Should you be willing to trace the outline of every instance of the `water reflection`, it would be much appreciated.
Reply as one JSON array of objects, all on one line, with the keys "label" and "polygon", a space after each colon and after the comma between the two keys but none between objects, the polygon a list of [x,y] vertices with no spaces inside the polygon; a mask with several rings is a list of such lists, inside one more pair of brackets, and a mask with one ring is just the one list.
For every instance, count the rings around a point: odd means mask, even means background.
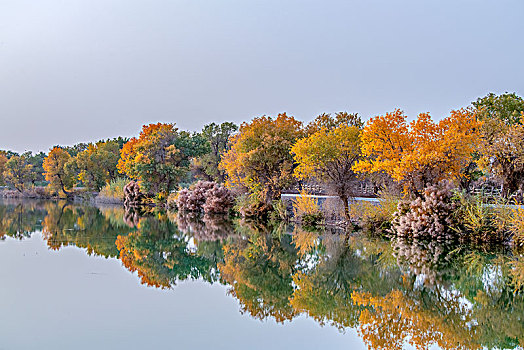
[{"label": "water reflection", "polygon": [[131,271],[138,273],[142,283],[151,286],[162,288],[169,288],[175,285],[178,280],[202,278],[210,283],[218,279],[217,271],[212,261],[203,256],[198,255],[188,246],[189,238],[177,228],[176,224],[169,220],[165,214],[160,214],[155,217],[140,218],[136,231],[126,235],[119,235],[116,240],[116,246],[120,252],[119,257],[125,267]]},{"label": "water reflection", "polygon": [[260,320],[271,319],[285,323],[304,313],[320,324],[334,326],[343,332],[349,328],[356,328],[370,349],[402,349],[407,343],[421,349],[434,345],[444,349],[513,348],[524,345],[524,261],[522,253],[489,247],[470,247],[441,243],[395,239],[390,241],[356,235],[311,232],[298,228],[272,227],[220,217],[205,217],[157,212],[144,216],[140,213],[126,213],[119,207],[98,207],[75,205],[65,202],[4,202],[0,207],[0,237],[22,239],[40,230],[50,249],[59,250],[65,246],[76,246],[98,256],[118,258],[127,270],[136,272],[142,283],[148,286],[165,289],[172,288],[181,280],[196,279],[229,285],[229,294],[238,300],[241,312]]}]

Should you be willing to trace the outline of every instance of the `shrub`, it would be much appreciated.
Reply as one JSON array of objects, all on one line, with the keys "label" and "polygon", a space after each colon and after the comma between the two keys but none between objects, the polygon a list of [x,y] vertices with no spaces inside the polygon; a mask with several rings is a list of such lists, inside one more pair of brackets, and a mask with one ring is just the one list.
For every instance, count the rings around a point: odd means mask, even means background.
[{"label": "shrub", "polygon": [[363,230],[368,233],[383,235],[391,232],[391,223],[394,218],[394,213],[396,212],[399,201],[398,197],[388,192],[384,191],[379,193],[379,204],[365,201],[361,201],[351,206],[351,216],[357,219],[358,223]]},{"label": "shrub", "polygon": [[123,187],[124,199],[124,207],[134,207],[138,208],[151,201],[151,199],[144,196],[144,195],[141,191],[140,185],[135,181],[131,181]]},{"label": "shrub", "polygon": [[34,192],[37,194],[37,198],[49,198],[50,196],[50,195],[46,187],[39,186],[34,188]]},{"label": "shrub", "polygon": [[412,201],[402,201],[398,203],[397,210],[394,215],[393,226],[394,231],[398,236],[405,237],[421,238],[425,237],[435,239],[449,239],[455,237],[457,224],[454,213],[457,207],[457,201],[453,197],[450,184],[446,182],[441,182],[440,184],[431,186],[426,189],[422,198],[419,197]]},{"label": "shrub", "polygon": [[233,198],[231,192],[226,188],[217,184],[218,183],[207,181],[198,181],[197,183],[188,189],[183,189],[178,192],[175,201],[176,205],[180,211],[190,211],[197,212],[202,211],[206,213],[227,213],[231,208],[233,204]]},{"label": "shrub", "polygon": [[176,201],[179,195],[180,190],[179,192],[173,192],[169,194],[167,198],[166,205],[168,209],[176,209],[177,207]]},{"label": "shrub", "polygon": [[272,221],[278,221],[289,222],[290,218],[290,205],[289,201],[286,201],[281,199],[273,202],[273,207],[274,211],[271,217]]},{"label": "shrub", "polygon": [[[175,204],[179,211],[189,211],[190,206],[189,200],[190,194],[190,190],[186,188],[179,190],[177,194],[173,197],[175,197]],[[169,198],[168,201],[169,203]]]},{"label": "shrub", "polygon": [[462,193],[457,193],[454,198],[458,201],[454,216],[460,225],[464,237],[474,241],[487,242],[501,242],[506,240],[508,235],[508,228],[510,216],[510,212],[504,202],[498,203],[494,206],[490,207],[484,204],[487,198],[480,196],[469,197]]},{"label": "shrub", "polygon": [[464,227],[472,237],[484,238],[483,240],[492,233],[495,229],[493,221],[494,217],[492,211],[484,205],[481,196],[477,196],[469,199],[461,200],[460,204],[457,209],[456,214],[461,220]]},{"label": "shrub", "polygon": [[524,207],[520,206],[513,210],[513,217],[511,221],[510,231],[513,235],[513,245],[519,248],[524,248]]},{"label": "shrub", "polygon": [[205,181],[199,181],[188,189],[183,189],[179,192],[178,197],[176,202],[179,210],[184,211],[201,211],[203,206],[206,201],[206,195],[209,190],[215,186],[215,182]]},{"label": "shrub", "polygon": [[206,195],[207,197],[205,202],[203,208],[204,213],[208,214],[223,213],[227,213],[232,208],[233,202],[233,197],[229,189],[222,186],[215,185],[214,187],[207,191]]}]

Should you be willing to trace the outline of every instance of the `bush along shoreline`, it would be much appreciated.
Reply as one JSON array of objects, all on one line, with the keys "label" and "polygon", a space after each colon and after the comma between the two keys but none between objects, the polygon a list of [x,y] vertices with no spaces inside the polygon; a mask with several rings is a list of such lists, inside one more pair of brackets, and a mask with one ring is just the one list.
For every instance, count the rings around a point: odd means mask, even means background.
[{"label": "bush along shoreline", "polygon": [[357,204],[354,211],[355,219],[360,230],[367,233],[390,238],[397,237],[408,240],[443,241],[449,241],[461,243],[496,244],[504,245],[519,249],[524,248],[524,207],[516,205],[511,205],[503,202],[491,204],[486,203],[488,199],[481,196],[469,195],[454,188],[447,182],[442,182],[425,189],[422,196],[409,200],[387,194],[382,194],[377,204]]}]

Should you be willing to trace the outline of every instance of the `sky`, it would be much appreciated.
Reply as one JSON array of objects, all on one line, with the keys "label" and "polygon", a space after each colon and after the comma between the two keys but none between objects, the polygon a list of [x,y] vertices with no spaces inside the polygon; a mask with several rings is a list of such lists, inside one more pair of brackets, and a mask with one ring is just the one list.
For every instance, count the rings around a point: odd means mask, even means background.
[{"label": "sky", "polygon": [[453,109],[464,107],[487,93],[515,92],[524,96],[524,1],[434,0],[421,1],[251,0],[0,0],[0,149],[44,151],[57,144],[66,145],[120,136],[137,136],[142,125],[154,122],[175,122],[180,129],[198,131],[207,123],[229,121],[240,123],[262,115],[274,116],[284,112],[306,122],[323,112],[358,112],[364,119],[400,108],[412,118],[422,112],[430,112],[435,119],[443,118]]}]

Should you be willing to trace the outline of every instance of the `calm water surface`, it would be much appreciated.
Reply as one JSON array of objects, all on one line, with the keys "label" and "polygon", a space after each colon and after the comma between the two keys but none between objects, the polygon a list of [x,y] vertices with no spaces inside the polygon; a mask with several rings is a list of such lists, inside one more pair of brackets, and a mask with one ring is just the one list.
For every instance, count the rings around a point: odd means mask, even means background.
[{"label": "calm water surface", "polygon": [[380,240],[364,236],[341,235],[333,232],[314,233],[285,227],[270,228],[219,218],[158,213],[144,218],[115,207],[100,208],[63,203],[2,201],[0,211],[0,349],[128,349],[161,347],[165,348],[218,349],[396,349],[422,347],[435,349],[518,348],[524,344],[524,260],[518,252],[483,247],[474,249],[452,244]]}]

